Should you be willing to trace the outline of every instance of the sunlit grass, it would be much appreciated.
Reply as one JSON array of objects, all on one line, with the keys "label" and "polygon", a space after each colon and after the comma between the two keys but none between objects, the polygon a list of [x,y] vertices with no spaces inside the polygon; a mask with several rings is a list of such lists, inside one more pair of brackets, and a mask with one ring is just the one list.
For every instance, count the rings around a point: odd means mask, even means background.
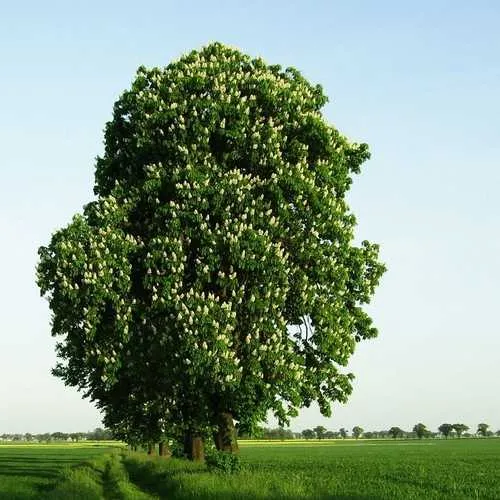
[{"label": "sunlit grass", "polygon": [[40,499],[64,481],[65,474],[69,474],[70,469],[80,467],[82,463],[95,459],[120,447],[93,443],[79,443],[37,444],[9,444],[0,446],[0,499],[12,500],[23,499]]},{"label": "sunlit grass", "polygon": [[26,447],[35,448],[83,448],[87,449],[91,447],[102,447],[106,448],[113,447],[124,447],[127,445],[119,441],[110,440],[106,441],[88,441],[71,442],[67,441],[55,442],[54,441],[46,442],[13,441],[0,441],[0,447],[17,448],[22,448]]},{"label": "sunlit grass", "polygon": [[345,441],[339,440],[326,443],[279,441],[260,443],[254,441],[241,443],[243,470],[239,474],[223,475],[208,472],[203,466],[182,461],[153,459],[137,454],[129,454],[124,461],[131,480],[146,490],[163,498],[186,500],[192,498],[257,499],[344,498],[388,499],[401,498],[441,499],[500,498],[500,440],[408,441],[401,440],[369,441]]},{"label": "sunlit grass", "polygon": [[439,499],[500,498],[500,439],[457,439],[453,440],[356,440],[245,441],[241,442],[242,472],[227,475],[209,471],[206,466],[179,459],[166,459],[126,451],[122,444],[82,443],[26,445],[11,445],[0,448],[0,499],[16,500],[27,499],[53,500],[58,499],[164,499],[174,500],[205,499],[242,500],[265,499],[290,500],[311,498],[332,499]]}]

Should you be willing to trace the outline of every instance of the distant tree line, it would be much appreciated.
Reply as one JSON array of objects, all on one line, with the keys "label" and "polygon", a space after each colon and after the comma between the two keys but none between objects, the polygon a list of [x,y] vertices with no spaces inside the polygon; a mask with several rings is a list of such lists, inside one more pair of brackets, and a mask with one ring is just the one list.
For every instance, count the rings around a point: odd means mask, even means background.
[{"label": "distant tree line", "polygon": [[67,441],[75,442],[84,441],[95,441],[112,440],[113,436],[110,430],[99,428],[97,428],[92,431],[86,432],[76,432],[70,433],[60,432],[32,434],[33,433],[4,433],[0,435],[0,441],[31,442],[44,442]]},{"label": "distant tree line", "polygon": [[[500,430],[494,432],[489,429],[489,425],[485,423],[478,424],[475,434],[468,432],[470,428],[468,425],[461,423],[450,424],[445,422],[439,426],[436,432],[430,431],[424,423],[417,423],[411,431],[404,430],[397,426],[390,427],[388,430],[372,431],[365,431],[361,426],[354,426],[351,432],[351,437],[355,439],[363,438],[367,439],[386,438],[399,439],[397,438],[414,439],[433,438],[442,437],[446,438],[453,437],[457,438],[478,436],[479,437],[491,437],[495,436],[500,437]],[[318,426],[312,429],[306,429],[301,432],[299,437],[307,439],[336,439],[340,438],[344,439],[349,437],[349,432],[344,428],[339,429],[339,431],[328,431],[322,426]]]},{"label": "distant tree line", "polygon": [[[348,438],[381,439],[388,438],[397,439],[450,438],[491,437],[495,436],[500,437],[500,430],[493,432],[488,424],[484,423],[478,424],[476,432],[472,434],[468,425],[461,423],[450,424],[445,422],[439,426],[436,432],[430,431],[424,423],[417,423],[410,432],[394,426],[387,430],[371,431],[365,431],[361,426],[354,426],[350,432],[346,428],[341,428],[337,431],[328,430],[323,426],[318,426],[298,432],[282,427],[269,428],[263,427],[257,427],[251,435],[242,430],[238,430],[238,437],[244,439],[286,440],[293,439],[344,439]],[[96,428],[92,431],[67,433],[61,432],[32,434],[28,433],[8,433],[0,434],[0,441],[31,442],[45,442],[66,441],[71,442],[112,440],[117,438],[109,429]]]},{"label": "distant tree line", "polygon": [[446,438],[477,437],[491,437],[495,436],[500,437],[500,430],[494,432],[489,429],[490,425],[483,423],[478,424],[476,432],[472,434],[468,425],[461,423],[450,424],[446,423],[441,424],[436,431],[429,430],[426,425],[420,422],[414,425],[412,430],[404,430],[397,426],[393,426],[386,430],[365,431],[361,426],[354,426],[350,432],[345,428],[340,428],[338,431],[328,430],[323,426],[317,426],[311,429],[309,428],[299,432],[294,432],[283,427],[270,428],[258,427],[252,435],[242,432],[237,433],[241,439],[268,439],[272,440],[299,439],[343,439],[350,438],[381,439],[385,438],[400,439]]}]

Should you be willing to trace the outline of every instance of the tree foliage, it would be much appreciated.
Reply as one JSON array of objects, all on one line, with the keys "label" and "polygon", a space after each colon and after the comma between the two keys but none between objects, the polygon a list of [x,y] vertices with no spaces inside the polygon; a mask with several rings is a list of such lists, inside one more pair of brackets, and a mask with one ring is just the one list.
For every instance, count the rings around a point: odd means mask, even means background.
[{"label": "tree foliage", "polygon": [[488,435],[489,424],[483,423],[479,423],[477,429],[477,434],[482,436],[485,437]]},{"label": "tree foliage", "polygon": [[326,431],[328,430],[323,426],[319,425],[313,429],[313,430],[315,434],[318,439],[323,439]]},{"label": "tree foliage", "polygon": [[338,437],[338,432],[327,430],[324,434],[324,438],[327,439],[334,439]]},{"label": "tree foliage", "polygon": [[295,434],[290,429],[286,429],[282,427],[275,428],[264,428],[260,438],[267,439],[280,439],[278,440],[293,439]]},{"label": "tree foliage", "polygon": [[429,431],[424,423],[417,423],[413,428],[413,432],[416,434],[419,439],[421,439],[428,436],[429,435]]},{"label": "tree foliage", "polygon": [[311,429],[304,429],[301,434],[306,439],[313,439],[316,437],[316,433]]},{"label": "tree foliage", "polygon": [[353,243],[355,219],[344,198],[353,178],[369,155],[367,145],[351,143],[323,119],[321,109],[327,100],[320,87],[309,84],[295,69],[269,65],[216,43],[188,55],[162,69],[140,67],[132,86],[115,102],[112,119],[105,127],[105,153],[96,161],[95,198],[39,251],[38,281],[42,294],[48,297],[53,316],[52,334],[58,337],[56,375],[98,403],[109,427],[125,435],[155,439],[172,426],[198,433],[218,425],[222,413],[250,428],[272,411],[282,425],[301,407],[317,400],[323,415],[330,415],[332,401],[345,402],[351,392],[352,375],[343,369],[358,342],[378,334],[363,306],[368,303],[385,268],[378,262],[378,246],[364,241],[358,246]]},{"label": "tree foliage", "polygon": [[403,437],[404,433],[404,431],[400,428],[396,426],[392,426],[388,431],[388,434],[393,438],[395,439],[399,437]]},{"label": "tree foliage", "polygon": [[466,433],[469,429],[469,426],[465,425],[467,424],[460,423],[456,423],[452,425],[453,429],[458,434],[456,435],[460,438],[465,431]]},{"label": "tree foliage", "polygon": [[359,426],[355,426],[352,430],[352,435],[355,439],[359,439],[359,436],[360,438],[364,431],[364,429],[363,428]]},{"label": "tree foliage", "polygon": [[446,438],[448,438],[448,437],[453,430],[453,425],[448,423],[442,423],[438,428],[439,432]]}]

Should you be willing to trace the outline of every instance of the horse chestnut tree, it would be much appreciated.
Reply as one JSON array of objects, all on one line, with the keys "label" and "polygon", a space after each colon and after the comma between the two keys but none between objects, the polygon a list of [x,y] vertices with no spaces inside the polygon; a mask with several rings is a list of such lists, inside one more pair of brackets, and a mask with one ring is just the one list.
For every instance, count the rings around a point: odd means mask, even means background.
[{"label": "horse chestnut tree", "polygon": [[[367,242],[354,245],[355,219],[344,198],[353,178],[369,155],[367,145],[351,143],[323,118],[321,110],[327,100],[320,87],[309,84],[296,69],[267,64],[217,42],[183,57],[162,69],[140,67],[131,87],[115,102],[112,120],[106,125],[104,154],[96,161],[94,199],[39,251],[38,281],[42,294],[48,297],[53,314],[52,333],[60,338],[56,348],[60,361],[53,371],[69,385],[81,389],[109,414],[107,419],[137,434],[152,407],[165,428],[176,427],[195,439],[212,429],[218,449],[236,451],[233,420],[248,428],[263,420],[271,410],[281,423],[315,400],[325,416],[330,414],[332,401],[347,401],[353,376],[343,370],[358,341],[378,334],[363,306],[368,303],[385,268],[378,260],[378,246]],[[121,416],[127,408],[135,415]]]}]

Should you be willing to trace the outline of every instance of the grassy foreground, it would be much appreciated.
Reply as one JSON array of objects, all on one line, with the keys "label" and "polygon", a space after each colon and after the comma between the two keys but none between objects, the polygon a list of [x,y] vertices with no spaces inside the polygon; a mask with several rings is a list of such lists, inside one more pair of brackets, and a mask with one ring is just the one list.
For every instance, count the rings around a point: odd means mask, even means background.
[{"label": "grassy foreground", "polygon": [[306,498],[329,499],[472,499],[500,499],[500,439],[382,441],[266,442],[241,442],[243,469],[239,474],[227,475],[207,471],[206,466],[175,459],[167,460],[136,453],[128,453],[117,447],[84,445],[0,446],[0,499],[65,499],[224,499],[297,499]]}]

